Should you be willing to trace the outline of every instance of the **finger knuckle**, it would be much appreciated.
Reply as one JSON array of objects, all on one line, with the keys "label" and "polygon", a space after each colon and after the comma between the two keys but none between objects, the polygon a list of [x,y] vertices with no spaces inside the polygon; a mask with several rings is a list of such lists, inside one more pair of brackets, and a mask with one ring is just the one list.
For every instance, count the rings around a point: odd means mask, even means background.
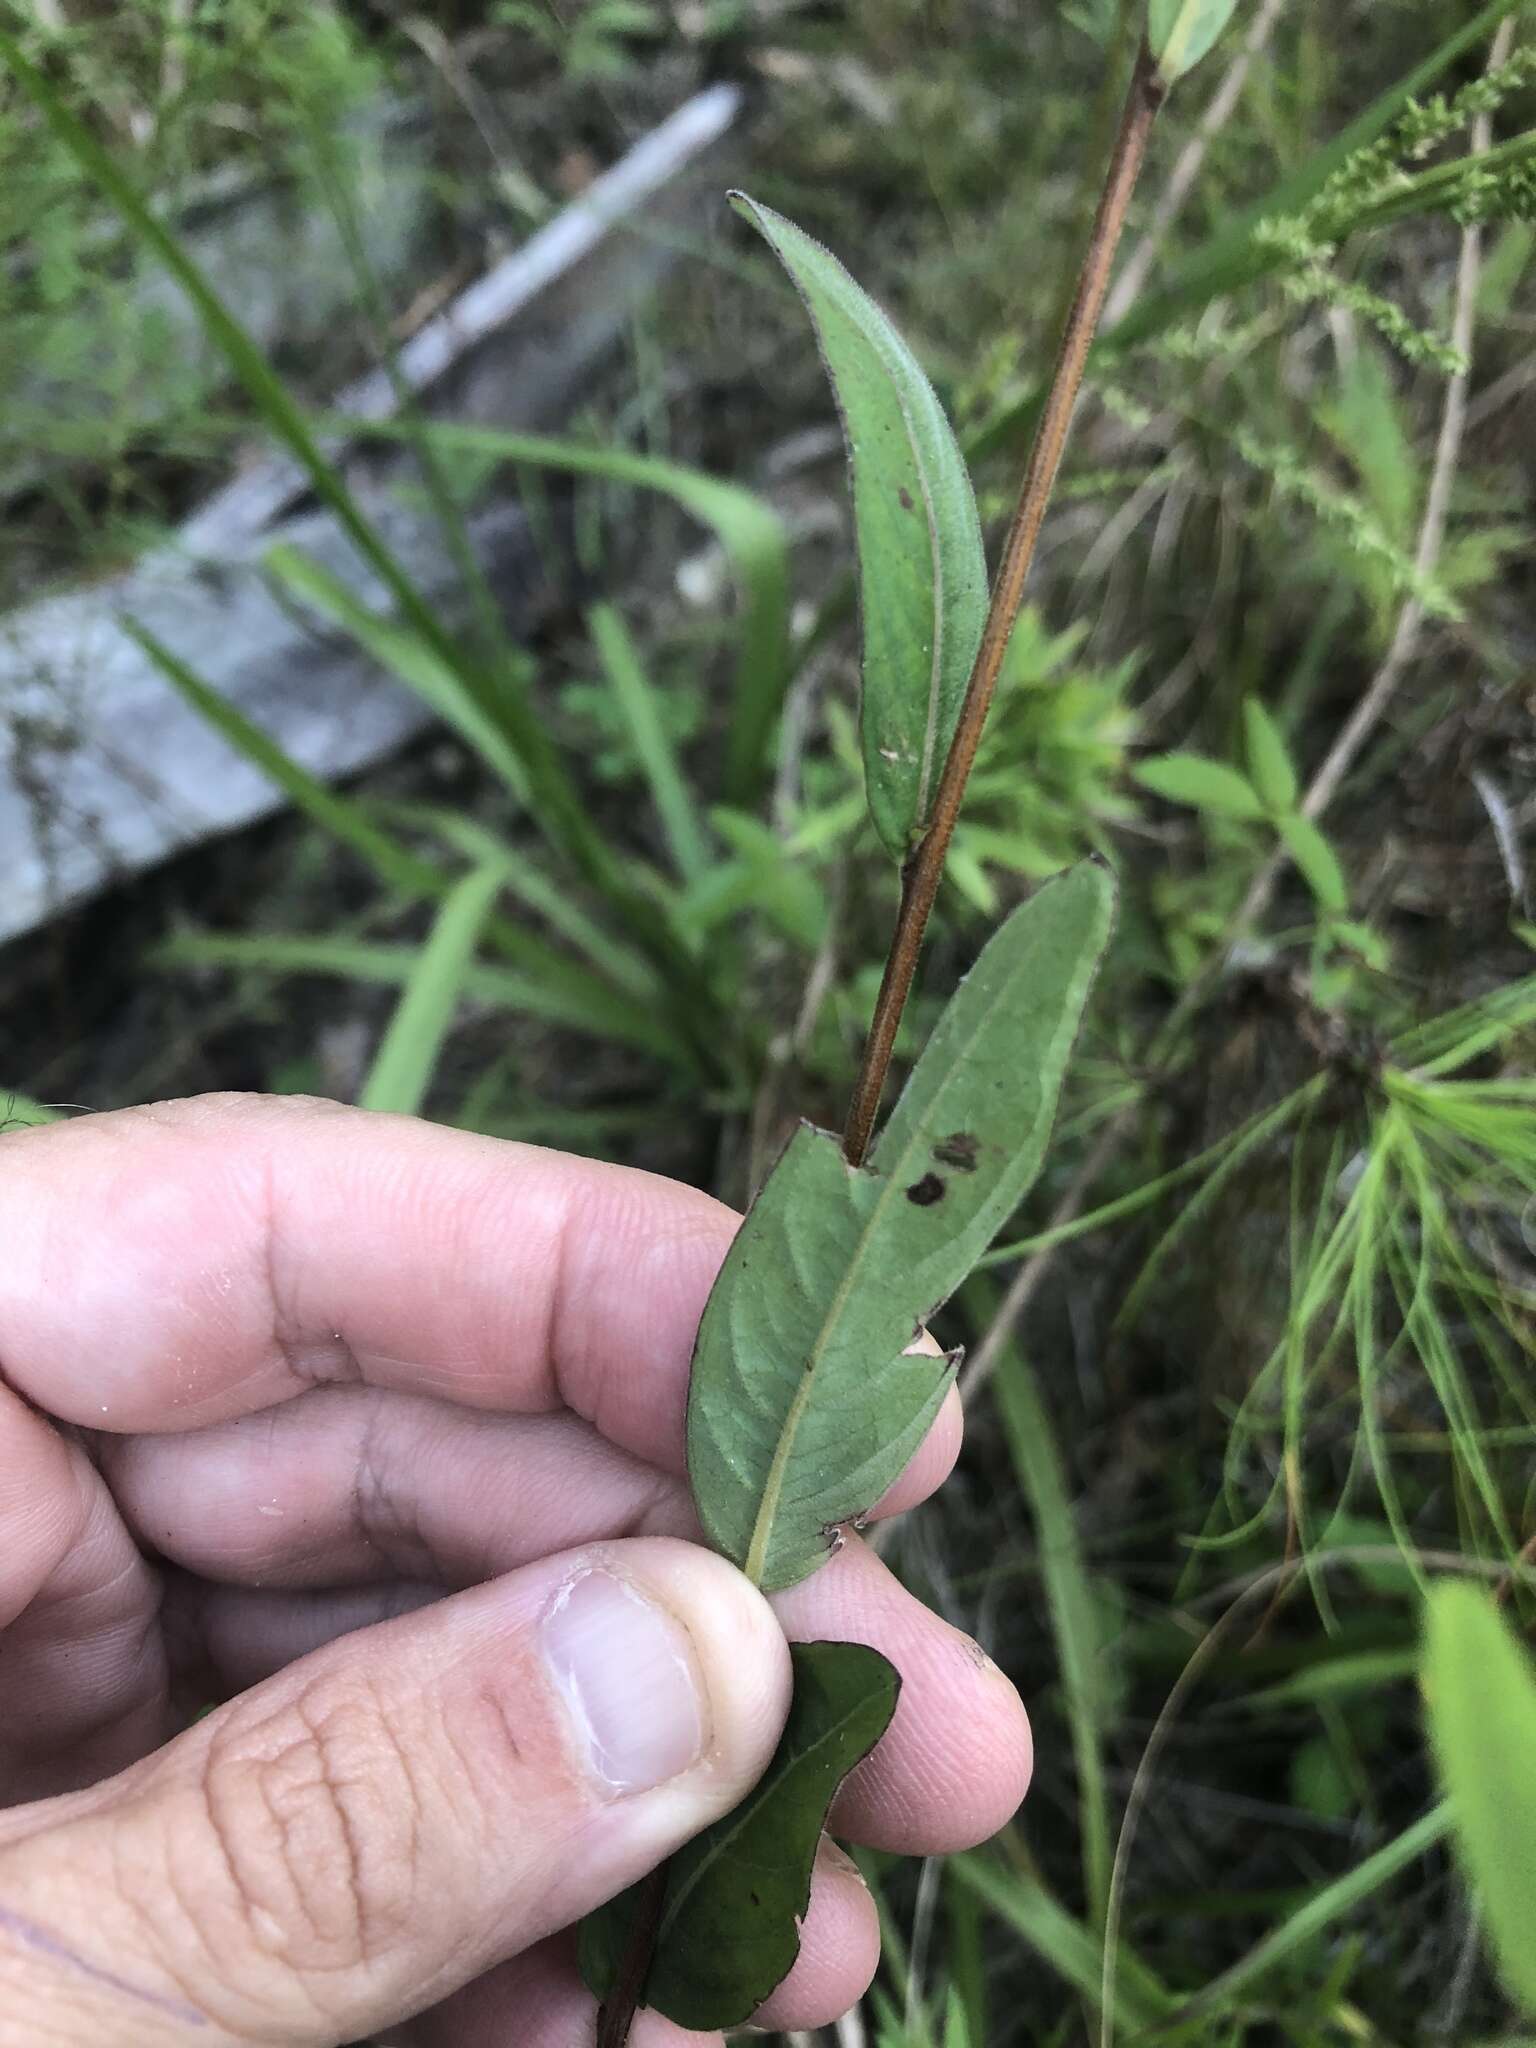
[{"label": "finger knuckle", "polygon": [[305,1980],[363,1969],[398,1940],[412,1922],[419,1894],[418,1799],[408,1744],[398,1737],[385,1704],[365,1683],[301,1692],[254,1727],[237,1728],[210,1746],[200,1788],[207,1816],[226,1873],[236,1937],[268,1962],[277,1961]]}]

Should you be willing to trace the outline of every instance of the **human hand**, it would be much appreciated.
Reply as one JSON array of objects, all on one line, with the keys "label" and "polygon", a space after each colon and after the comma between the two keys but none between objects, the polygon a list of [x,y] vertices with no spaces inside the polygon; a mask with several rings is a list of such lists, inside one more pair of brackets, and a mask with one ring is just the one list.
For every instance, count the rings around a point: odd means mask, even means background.
[{"label": "human hand", "polygon": [[[788,1700],[785,1637],[862,1639],[886,1652],[906,1680],[890,1732],[844,1787],[832,1818],[845,1839],[909,1853],[938,1853],[982,1840],[1013,1812],[1030,1775],[1029,1731],[1015,1690],[970,1642],[921,1607],[856,1539],[811,1580],[767,1603],[729,1564],[699,1548],[684,1473],[684,1402],[693,1331],[736,1219],[704,1195],[645,1174],[317,1102],[222,1097],[116,1113],[0,1137],[0,2042],[4,2048],[285,2043],[323,2048],[364,2035],[464,2048],[579,2048],[593,2024],[567,1929],[736,1802],[768,1762]],[[760,2016],[773,2027],[821,2025],[858,1998],[878,1956],[874,1909],[847,1857],[823,1844],[799,1962]],[[955,1397],[880,1511],[913,1505],[943,1479],[959,1446]],[[712,2043],[642,2013],[634,2048]]]}]

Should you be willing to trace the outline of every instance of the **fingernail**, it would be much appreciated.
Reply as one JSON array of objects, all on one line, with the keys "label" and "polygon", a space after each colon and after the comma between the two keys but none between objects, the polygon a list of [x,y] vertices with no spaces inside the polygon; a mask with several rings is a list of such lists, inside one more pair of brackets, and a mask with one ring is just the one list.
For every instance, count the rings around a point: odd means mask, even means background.
[{"label": "fingernail", "polygon": [[674,1616],[628,1582],[597,1568],[566,1583],[542,1623],[546,1661],[566,1702],[574,1732],[594,1779],[607,1792],[630,1793],[661,1785],[690,1767],[703,1752],[705,1736],[702,1690],[690,1638]]}]

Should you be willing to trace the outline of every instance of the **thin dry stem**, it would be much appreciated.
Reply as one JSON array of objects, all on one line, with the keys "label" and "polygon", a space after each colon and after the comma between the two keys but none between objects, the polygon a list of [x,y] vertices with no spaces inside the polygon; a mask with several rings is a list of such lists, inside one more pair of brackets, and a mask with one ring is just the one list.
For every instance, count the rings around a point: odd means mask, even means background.
[{"label": "thin dry stem", "polygon": [[848,1117],[843,1146],[850,1163],[861,1164],[867,1151],[899,1027],[947,853],[1065,446],[1092,339],[1104,304],[1114,258],[1155,117],[1166,90],[1144,44],[1133,72],[1077,286],[989,606],[981,640],[926,831],[905,868],[897,922]]}]

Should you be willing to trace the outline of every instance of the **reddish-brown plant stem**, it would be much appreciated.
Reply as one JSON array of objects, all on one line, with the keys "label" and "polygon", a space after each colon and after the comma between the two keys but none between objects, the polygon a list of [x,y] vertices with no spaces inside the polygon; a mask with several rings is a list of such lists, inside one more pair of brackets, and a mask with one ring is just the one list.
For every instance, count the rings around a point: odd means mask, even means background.
[{"label": "reddish-brown plant stem", "polygon": [[641,1882],[630,1936],[612,1989],[599,2008],[595,2048],[625,2048],[656,1947],[666,1889],[667,1865],[663,1862]]},{"label": "reddish-brown plant stem", "polygon": [[851,1164],[861,1164],[867,1153],[899,1027],[948,850],[1063,453],[1090,348],[1107,292],[1113,263],[1154,120],[1167,90],[1144,43],[1135,65],[1048,392],[996,578],[981,639],[927,828],[905,867],[898,916],[846,1123],[843,1152]]}]

